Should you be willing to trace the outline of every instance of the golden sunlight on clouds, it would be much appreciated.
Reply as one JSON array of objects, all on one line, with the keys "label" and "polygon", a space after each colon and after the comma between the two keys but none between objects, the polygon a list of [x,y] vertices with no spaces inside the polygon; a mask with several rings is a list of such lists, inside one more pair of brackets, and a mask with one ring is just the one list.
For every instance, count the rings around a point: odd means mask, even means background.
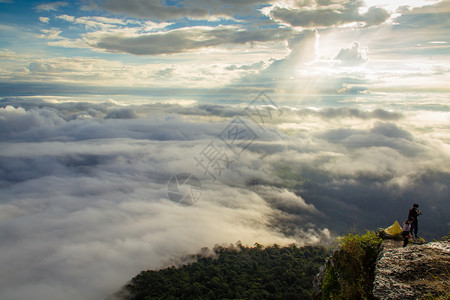
[{"label": "golden sunlight on clouds", "polygon": [[[105,299],[143,269],[165,267],[187,254],[216,245],[270,243],[306,245],[326,244],[358,225],[360,231],[387,226],[404,217],[413,202],[424,210],[420,235],[431,241],[448,233],[448,214],[450,210],[450,58],[450,1],[424,0],[208,0],[160,1],[154,0],[24,1],[0,0],[0,247],[0,299]],[[170,196],[202,195],[190,207],[178,206]],[[197,177],[196,185],[174,183],[182,173]]]}]

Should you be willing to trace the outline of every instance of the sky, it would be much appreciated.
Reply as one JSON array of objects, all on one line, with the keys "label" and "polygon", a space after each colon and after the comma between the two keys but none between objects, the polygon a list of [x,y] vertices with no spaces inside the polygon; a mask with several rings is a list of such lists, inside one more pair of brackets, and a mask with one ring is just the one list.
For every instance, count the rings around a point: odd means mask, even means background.
[{"label": "sky", "polygon": [[[0,0],[0,265],[0,299],[100,299],[112,294],[140,271],[180,264],[186,255],[214,245],[245,244],[313,245],[332,243],[337,236],[355,229],[362,232],[403,222],[414,202],[424,212],[419,218],[419,235],[431,241],[449,233],[450,189],[450,75],[450,1],[326,0],[203,0],[169,1],[137,0],[34,1]],[[177,178],[194,178],[195,186],[174,184]],[[173,202],[175,195],[188,195],[184,206]]]}]

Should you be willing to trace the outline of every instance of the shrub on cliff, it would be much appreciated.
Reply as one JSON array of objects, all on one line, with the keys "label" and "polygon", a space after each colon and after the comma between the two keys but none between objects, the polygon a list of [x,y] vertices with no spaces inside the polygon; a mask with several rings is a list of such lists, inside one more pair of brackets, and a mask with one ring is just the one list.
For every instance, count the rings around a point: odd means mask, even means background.
[{"label": "shrub on cliff", "polygon": [[339,239],[340,248],[336,250],[331,258],[332,262],[328,264],[322,284],[322,294],[324,299],[373,299],[372,291],[374,276],[374,272],[376,261],[382,241],[373,231],[368,231],[364,235],[352,234],[344,236]]}]

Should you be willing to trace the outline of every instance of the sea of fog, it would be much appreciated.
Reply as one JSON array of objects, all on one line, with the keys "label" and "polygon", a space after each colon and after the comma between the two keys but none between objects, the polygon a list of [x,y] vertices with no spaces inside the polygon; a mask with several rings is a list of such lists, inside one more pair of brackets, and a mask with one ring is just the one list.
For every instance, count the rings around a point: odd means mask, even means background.
[{"label": "sea of fog", "polygon": [[390,226],[395,221],[404,222],[412,203],[419,203],[423,215],[419,217],[419,235],[431,240],[447,234],[450,191],[450,112],[447,95],[389,94],[369,95],[356,90],[353,97],[322,96],[318,98],[303,95],[302,101],[262,93],[234,99],[216,97],[209,100],[176,99],[128,100],[124,99],[87,101],[68,98],[5,98],[0,100],[0,274],[0,299],[101,299],[113,293],[142,270],[162,268],[175,263],[186,254],[198,252],[201,248],[240,242],[246,245],[260,244],[301,245],[329,244],[337,236],[355,228],[360,231]]}]

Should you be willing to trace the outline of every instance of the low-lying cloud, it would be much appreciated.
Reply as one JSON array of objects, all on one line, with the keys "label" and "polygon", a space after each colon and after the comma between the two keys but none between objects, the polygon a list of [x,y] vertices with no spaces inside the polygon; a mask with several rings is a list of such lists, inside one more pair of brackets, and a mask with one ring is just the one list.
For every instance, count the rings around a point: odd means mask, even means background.
[{"label": "low-lying cloud", "polygon": [[[142,269],[165,267],[183,255],[196,252],[202,247],[241,241],[245,244],[305,244],[326,243],[335,235],[345,232],[356,223],[361,229],[388,226],[396,220],[402,221],[413,202],[418,202],[424,212],[421,222],[421,236],[436,237],[446,233],[450,175],[447,150],[440,139],[439,126],[424,131],[411,122],[411,116],[406,112],[356,108],[324,108],[320,109],[281,107],[283,114],[260,127],[245,115],[243,106],[200,105],[184,107],[168,104],[160,104],[122,107],[112,103],[49,103],[37,100],[2,99],[0,111],[0,241],[1,246],[0,299],[98,299],[112,293]],[[167,198],[167,183],[173,175],[185,172],[192,173],[202,181],[202,198],[193,206],[177,206]],[[236,155],[219,136],[236,116],[242,119],[257,135],[254,141]],[[212,143],[230,158],[230,165],[212,180],[195,159]]]}]

